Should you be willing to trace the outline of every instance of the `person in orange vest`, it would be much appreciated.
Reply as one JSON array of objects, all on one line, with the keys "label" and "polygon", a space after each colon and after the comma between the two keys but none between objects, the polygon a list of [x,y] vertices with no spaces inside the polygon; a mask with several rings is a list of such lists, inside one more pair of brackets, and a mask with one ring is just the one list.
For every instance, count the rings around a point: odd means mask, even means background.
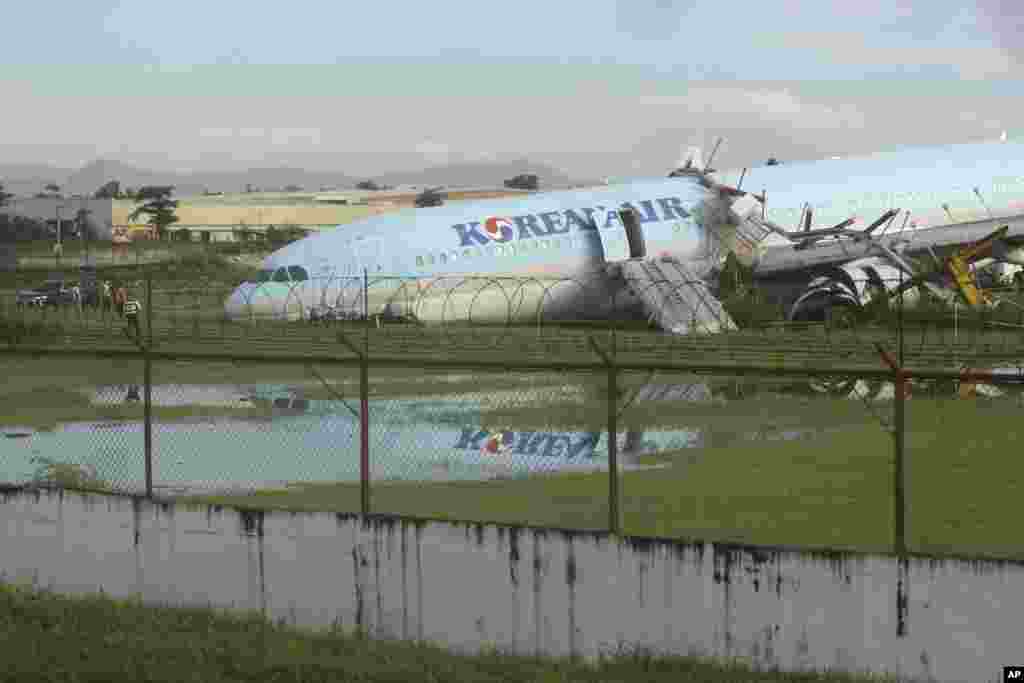
[{"label": "person in orange vest", "polygon": [[122,283],[118,282],[115,285],[113,292],[113,303],[115,311],[123,318],[125,313],[124,308],[127,299],[127,290]]}]

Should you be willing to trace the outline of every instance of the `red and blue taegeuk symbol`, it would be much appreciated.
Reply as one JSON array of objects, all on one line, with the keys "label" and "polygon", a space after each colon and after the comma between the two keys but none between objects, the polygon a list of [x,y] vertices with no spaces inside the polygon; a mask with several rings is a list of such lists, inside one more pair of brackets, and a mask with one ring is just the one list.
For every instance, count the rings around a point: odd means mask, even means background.
[{"label": "red and blue taegeuk symbol", "polygon": [[510,241],[513,237],[513,223],[510,219],[503,217],[490,217],[485,220],[483,228],[484,232],[492,241],[499,242],[505,242]]}]

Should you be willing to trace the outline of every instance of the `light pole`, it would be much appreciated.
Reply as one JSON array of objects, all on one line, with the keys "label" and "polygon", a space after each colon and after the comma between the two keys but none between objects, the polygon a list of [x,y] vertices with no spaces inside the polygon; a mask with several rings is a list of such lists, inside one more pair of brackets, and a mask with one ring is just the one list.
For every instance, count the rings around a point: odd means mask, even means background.
[{"label": "light pole", "polygon": [[62,238],[61,209],[65,207],[59,202],[55,203],[56,225],[56,244],[54,249],[56,266],[59,269],[62,253]]}]

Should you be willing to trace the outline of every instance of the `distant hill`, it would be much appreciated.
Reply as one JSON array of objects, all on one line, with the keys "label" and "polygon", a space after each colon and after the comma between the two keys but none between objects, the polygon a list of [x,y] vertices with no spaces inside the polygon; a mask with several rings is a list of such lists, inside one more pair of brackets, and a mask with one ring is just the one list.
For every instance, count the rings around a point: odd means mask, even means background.
[{"label": "distant hill", "polygon": [[324,187],[353,188],[359,181],[370,179],[385,185],[429,185],[451,187],[501,186],[505,180],[523,173],[538,174],[542,189],[567,187],[575,182],[565,174],[549,166],[524,159],[516,161],[459,163],[418,170],[394,172],[376,176],[352,176],[337,172],[326,172],[289,168],[255,168],[244,171],[198,172],[187,174],[143,169],[114,160],[95,160],[77,170],[30,164],[0,164],[0,180],[8,191],[21,196],[29,196],[42,191],[47,183],[57,183],[64,194],[91,194],[110,180],[118,180],[123,188],[136,188],[146,185],[174,185],[175,195],[181,197],[200,194],[204,191],[241,192],[249,185],[262,190],[279,190],[289,185],[295,185],[307,191],[317,191]]},{"label": "distant hill", "polygon": [[240,192],[245,190],[247,185],[263,189],[280,189],[290,184],[314,191],[324,187],[352,184],[356,181],[340,173],[318,172],[286,168],[257,168],[241,171],[179,173],[154,171],[135,167],[115,161],[98,160],[89,164],[70,175],[65,182],[68,193],[91,193],[110,180],[119,180],[122,188],[129,187],[136,188],[147,185],[174,185],[176,196],[186,196],[200,194],[204,191]]}]

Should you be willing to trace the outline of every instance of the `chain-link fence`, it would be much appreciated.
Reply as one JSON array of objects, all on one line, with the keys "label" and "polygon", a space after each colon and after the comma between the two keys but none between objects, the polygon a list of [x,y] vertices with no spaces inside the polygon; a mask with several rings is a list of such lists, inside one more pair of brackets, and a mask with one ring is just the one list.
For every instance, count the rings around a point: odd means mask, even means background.
[{"label": "chain-link fence", "polygon": [[[3,295],[4,369],[0,481],[15,485],[91,488],[165,498],[211,499],[241,504],[528,524],[659,536],[716,538],[774,544],[1021,553],[1007,524],[1024,475],[1014,457],[1024,339],[1006,311],[954,308],[932,315],[887,309],[874,318],[766,324],[710,335],[669,335],[651,330],[648,322],[597,327],[583,323],[474,325],[470,319],[425,326],[374,314],[369,276],[352,278],[351,304],[360,316],[258,321],[226,316],[225,303],[236,291],[231,284],[156,280],[151,272],[126,267],[88,291],[21,278]],[[510,292],[504,284],[487,281],[462,285],[438,283],[449,308]]]},{"label": "chain-link fence", "polygon": [[765,371],[591,368],[486,370],[475,367],[374,364],[372,355],[355,362],[305,358],[232,361],[148,351],[145,347],[90,355],[18,350],[0,355],[6,380],[0,413],[0,481],[11,486],[52,486],[252,506],[380,514],[613,531],[643,536],[715,538],[759,544],[1021,554],[1011,522],[1024,478],[1016,435],[1024,399],[1020,391],[1024,370],[1016,368],[900,371],[884,365],[881,354],[874,373]]}]

